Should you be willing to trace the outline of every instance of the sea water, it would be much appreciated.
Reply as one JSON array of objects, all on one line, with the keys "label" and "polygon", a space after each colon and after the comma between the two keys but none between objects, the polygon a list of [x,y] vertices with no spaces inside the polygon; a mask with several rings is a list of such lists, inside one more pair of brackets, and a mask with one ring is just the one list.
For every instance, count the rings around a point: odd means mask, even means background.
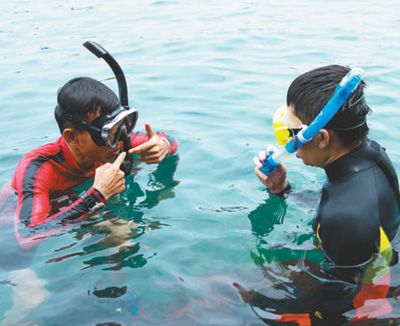
[{"label": "sea water", "polygon": [[[80,45],[87,40],[98,42],[118,60],[127,78],[131,105],[139,110],[138,130],[144,130],[144,123],[149,121],[155,130],[162,130],[176,138],[179,143],[179,159],[170,159],[159,166],[139,165],[127,180],[127,191],[109,201],[105,211],[42,240],[33,250],[25,251],[16,246],[12,228],[4,217],[1,221],[0,319],[4,325],[92,325],[110,322],[122,325],[256,325],[264,323],[244,300],[233,283],[262,293],[267,297],[283,299],[297,293],[290,277],[301,272],[300,263],[305,252],[308,260],[318,264],[321,258],[315,248],[311,225],[325,177],[322,171],[304,165],[293,157],[285,162],[295,192],[285,201],[269,196],[254,175],[252,158],[274,141],[271,123],[274,110],[285,102],[287,87],[297,75],[322,65],[337,64],[362,67],[366,72],[367,100],[374,112],[369,117],[370,135],[387,149],[396,169],[400,171],[400,149],[398,144],[400,50],[398,2],[394,0],[338,1],[234,1],[211,0],[197,1],[39,1],[11,0],[0,5],[0,53],[1,63],[0,86],[0,186],[6,185],[24,152],[60,137],[54,118],[57,89],[73,77],[89,76],[100,80],[117,92],[117,86],[109,67]],[[400,311],[396,298],[389,299],[394,311],[380,318],[395,318]],[[350,319],[357,313],[350,307],[337,313],[343,318]],[[396,288],[399,273],[394,269],[391,281]],[[316,316],[325,322],[323,313],[312,312]],[[13,212],[6,212],[10,220]]]}]

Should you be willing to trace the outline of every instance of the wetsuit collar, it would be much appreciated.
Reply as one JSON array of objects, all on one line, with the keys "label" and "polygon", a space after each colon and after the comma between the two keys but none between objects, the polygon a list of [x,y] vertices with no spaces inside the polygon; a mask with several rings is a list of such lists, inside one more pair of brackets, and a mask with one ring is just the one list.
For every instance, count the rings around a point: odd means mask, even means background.
[{"label": "wetsuit collar", "polygon": [[333,162],[324,167],[327,177],[330,182],[334,182],[350,174],[356,173],[372,166],[375,163],[371,160],[365,160],[369,155],[368,151],[364,150],[368,147],[369,140],[364,140],[362,144]]}]

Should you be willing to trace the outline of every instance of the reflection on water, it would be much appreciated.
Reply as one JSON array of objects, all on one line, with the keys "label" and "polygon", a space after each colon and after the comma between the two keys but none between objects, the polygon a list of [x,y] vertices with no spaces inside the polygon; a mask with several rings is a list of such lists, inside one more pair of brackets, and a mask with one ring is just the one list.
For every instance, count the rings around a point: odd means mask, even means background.
[{"label": "reflection on water", "polygon": [[[247,289],[244,285],[237,282],[232,283],[245,303],[249,304],[254,314],[268,325],[296,324],[301,325],[343,325],[347,324],[378,325],[394,325],[400,322],[398,295],[400,286],[398,274],[399,267],[397,251],[389,247],[374,256],[371,262],[362,268],[342,270],[335,268],[329,264],[318,247],[314,249],[293,249],[293,241],[288,248],[288,243],[270,243],[270,235],[276,226],[284,223],[284,219],[288,205],[285,199],[272,195],[248,215],[256,242],[256,249],[250,252],[251,257],[256,265],[261,269],[264,279],[259,289]],[[313,234],[305,234],[297,245],[313,238]],[[394,239],[393,244],[398,247],[399,240]]]},{"label": "reflection on water", "polygon": [[[107,211],[89,220],[65,228],[34,242],[39,245],[23,252],[15,241],[13,226],[8,230],[0,215],[0,323],[7,325],[92,325],[114,322],[123,325],[263,325],[231,284],[236,281],[247,289],[254,289],[268,297],[280,294],[293,297],[290,280],[300,268],[297,263],[307,249],[307,266],[312,262],[319,268],[318,251],[312,251],[311,221],[318,198],[307,198],[308,191],[319,188],[323,179],[316,169],[306,168],[295,158],[286,161],[291,180],[305,194],[288,197],[284,222],[281,213],[284,207],[262,207],[267,196],[255,178],[251,158],[274,139],[271,123],[274,110],[284,102],[288,83],[301,73],[318,66],[336,63],[364,67],[368,86],[368,100],[374,111],[370,118],[371,136],[387,148],[397,171],[400,167],[399,132],[396,122],[400,118],[398,88],[400,42],[393,42],[399,37],[398,0],[336,1],[311,0],[295,1],[210,0],[204,1],[83,0],[47,1],[10,0],[2,2],[0,29],[2,72],[0,76],[0,98],[2,118],[0,124],[0,186],[9,180],[20,158],[29,150],[58,137],[59,131],[53,119],[57,88],[69,79],[83,75],[102,80],[115,91],[116,84],[108,67],[97,62],[80,44],[89,39],[104,45],[118,60],[125,71],[132,105],[140,110],[137,128],[142,129],[145,121],[175,137],[179,143],[179,188],[174,179],[150,173],[155,167],[145,167],[133,177],[127,177],[127,192],[107,203]],[[126,286],[126,293],[118,297],[98,297],[93,292],[109,289],[110,293]],[[280,274],[288,282],[287,291],[272,288]],[[388,302],[398,311],[399,291],[394,290]],[[397,264],[391,269],[393,288],[400,275]],[[259,215],[248,218],[249,212],[260,205]]]},{"label": "reflection on water", "polygon": [[[138,315],[139,311],[138,301],[136,295],[129,285],[108,286],[98,289],[84,271],[90,268],[102,267],[103,271],[117,271],[127,268],[140,268],[145,266],[156,253],[149,255],[142,254],[140,240],[147,232],[169,226],[165,223],[154,219],[143,219],[143,209],[152,208],[164,200],[174,197],[174,188],[179,182],[173,179],[178,163],[178,156],[173,156],[163,161],[148,177],[149,181],[145,190],[131,177],[127,178],[127,191],[115,198],[106,205],[106,209],[84,221],[67,225],[57,234],[51,235],[70,239],[68,245],[63,241],[60,247],[54,249],[55,241],[40,242],[42,246],[24,250],[18,247],[15,237],[8,242],[7,255],[1,254],[1,267],[7,266],[12,271],[4,276],[0,284],[11,288],[14,304],[3,312],[5,324],[30,324],[27,315],[40,316],[40,304],[47,300],[52,301],[59,285],[53,288],[33,270],[29,268],[34,258],[40,251],[41,247],[51,248],[50,258],[44,262],[47,266],[61,264],[65,266],[65,262],[74,258],[74,264],[70,266],[74,272],[81,271],[83,278],[77,278],[77,282],[87,289],[87,295],[93,294],[100,305],[104,304],[115,313],[128,312],[130,316]],[[2,240],[6,236],[13,236],[12,223],[12,213],[7,216],[2,215],[7,222],[2,224]],[[10,254],[14,254],[13,262],[23,261],[25,269],[19,271],[15,264],[9,264],[2,260]],[[41,232],[49,230],[49,225],[45,225],[29,231],[31,237],[40,237]],[[7,210],[2,207],[2,213],[9,213],[10,201],[16,203],[12,193],[7,202]],[[27,289],[33,291],[37,299],[33,301],[26,294]],[[123,282],[110,278],[108,282],[112,284]],[[89,299],[78,295],[78,299],[84,302]],[[103,278],[101,284],[107,284],[107,280]],[[17,258],[26,256],[30,259]],[[25,278],[20,275],[30,275]],[[96,314],[94,309],[90,314]],[[43,236],[41,240],[47,238]]]},{"label": "reflection on water", "polygon": [[[95,256],[88,260],[83,260],[87,268],[100,265],[111,265],[103,270],[118,270],[125,267],[135,268],[144,266],[152,256],[146,257],[140,253],[140,237],[147,231],[158,229],[169,225],[156,220],[143,219],[142,208],[155,207],[163,200],[175,197],[173,189],[179,182],[173,179],[178,163],[178,156],[172,156],[157,166],[156,170],[149,175],[148,187],[144,192],[138,183],[132,178],[128,179],[125,192],[110,200],[106,210],[81,223],[69,232],[77,240],[73,244],[54,250],[56,252],[68,251],[78,243],[81,251],[70,253],[60,256],[54,257],[46,262],[58,262],[71,257],[91,255],[98,252],[109,253],[108,255]],[[141,202],[137,203],[138,198],[144,197]]]}]

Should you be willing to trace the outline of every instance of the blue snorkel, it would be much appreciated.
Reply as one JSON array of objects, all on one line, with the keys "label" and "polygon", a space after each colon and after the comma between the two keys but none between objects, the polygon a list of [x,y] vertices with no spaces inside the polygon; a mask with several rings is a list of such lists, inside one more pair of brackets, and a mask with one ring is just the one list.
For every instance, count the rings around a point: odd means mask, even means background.
[{"label": "blue snorkel", "polygon": [[283,147],[282,147],[277,151],[270,154],[264,161],[260,171],[267,175],[273,172],[276,166],[277,166],[288,156],[294,153],[306,143],[310,141],[321,129],[325,127],[355,90],[360,83],[365,72],[359,68],[353,69],[344,77],[336,88],[332,96],[315,119],[305,128],[303,129],[296,135]]}]

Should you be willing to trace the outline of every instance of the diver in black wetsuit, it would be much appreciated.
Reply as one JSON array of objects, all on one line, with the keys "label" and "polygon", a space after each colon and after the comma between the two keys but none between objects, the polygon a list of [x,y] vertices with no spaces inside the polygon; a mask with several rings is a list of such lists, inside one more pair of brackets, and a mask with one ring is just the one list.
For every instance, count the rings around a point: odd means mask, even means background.
[{"label": "diver in black wetsuit", "polygon": [[[302,159],[304,164],[324,168],[327,175],[327,180],[323,188],[317,215],[314,221],[314,229],[325,255],[332,267],[330,271],[340,278],[341,271],[357,268],[368,263],[373,256],[389,246],[399,227],[399,207],[400,199],[397,175],[384,149],[377,143],[367,138],[368,128],[365,116],[371,111],[365,100],[363,90],[366,84],[362,82],[327,125],[317,133],[315,137],[298,150],[296,156]],[[304,124],[310,124],[316,117],[331,97],[336,87],[350,69],[339,65],[333,65],[315,69],[299,76],[293,81],[288,90],[286,107],[280,109],[283,123],[292,135],[300,130]],[[290,190],[290,185],[286,177],[286,168],[280,164],[271,175],[267,176],[259,170],[266,154],[261,152],[259,157],[254,159],[256,174],[270,192],[285,197]]]},{"label": "diver in black wetsuit", "polygon": [[[288,274],[288,280],[276,285],[284,290],[275,295],[271,289],[265,294],[252,290],[248,290],[239,284],[234,284],[245,302],[249,303],[257,315],[268,324],[296,323],[300,325],[321,324],[341,324],[347,321],[357,321],[384,316],[396,316],[387,298],[392,292],[390,266],[397,263],[397,254],[391,245],[399,227],[400,217],[399,213],[400,199],[398,179],[392,164],[383,147],[366,137],[369,129],[365,118],[371,111],[364,98],[365,83],[361,82],[355,90],[325,127],[310,140],[297,150],[296,156],[303,160],[304,164],[323,168],[328,178],[322,189],[321,197],[313,227],[326,260],[322,267],[322,278],[315,277],[309,268],[302,265],[300,272]],[[274,130],[279,144],[284,145],[306,125],[311,124],[331,98],[337,86],[350,69],[339,65],[331,65],[306,72],[295,79],[288,89],[286,105],[278,110],[274,117]],[[269,176],[260,171],[269,149],[254,159],[255,173],[270,193],[286,198],[291,190],[285,167],[280,163]],[[254,214],[249,215],[254,230]],[[370,302],[380,302],[373,308]],[[259,315],[259,311],[266,312],[265,316]]]},{"label": "diver in black wetsuit", "polygon": [[391,241],[394,237],[399,225],[398,186],[396,174],[390,161],[383,148],[376,142],[366,139],[359,147],[324,167],[328,179],[323,188],[318,213],[314,221],[314,228],[322,242],[322,247],[326,256],[338,266],[348,266],[364,264],[368,262],[373,254],[381,251],[381,247],[386,237]]}]

